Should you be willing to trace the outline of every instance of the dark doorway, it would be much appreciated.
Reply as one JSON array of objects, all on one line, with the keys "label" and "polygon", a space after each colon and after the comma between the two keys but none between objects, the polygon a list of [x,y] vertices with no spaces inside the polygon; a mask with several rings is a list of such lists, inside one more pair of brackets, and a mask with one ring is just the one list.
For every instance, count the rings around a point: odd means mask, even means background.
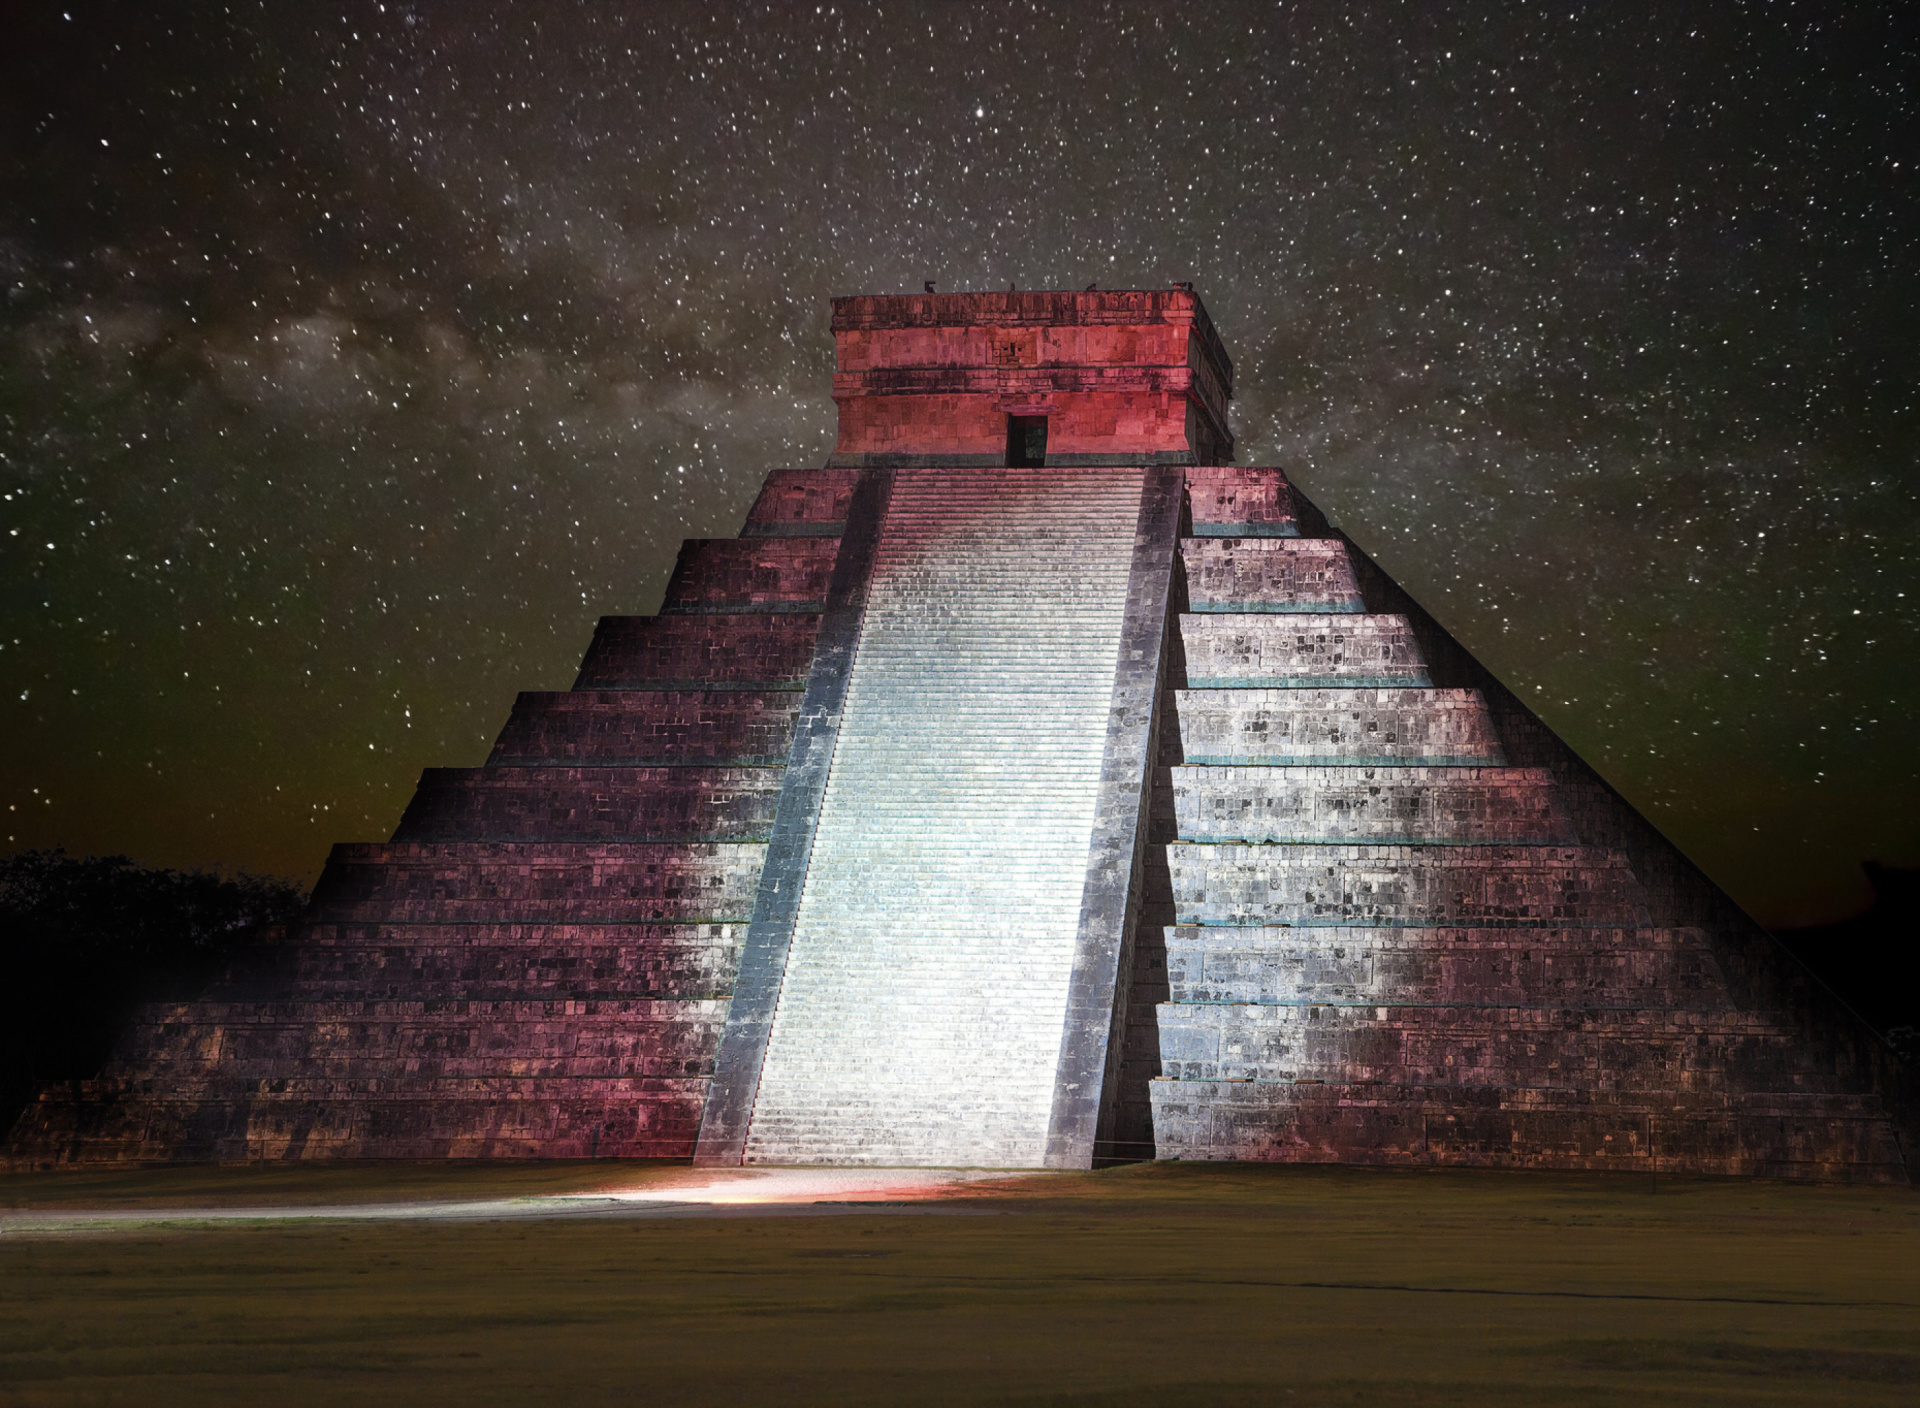
[{"label": "dark doorway", "polygon": [[1043,467],[1046,461],[1047,421],[1046,416],[1009,416],[1006,456],[1006,465],[1013,467]]}]

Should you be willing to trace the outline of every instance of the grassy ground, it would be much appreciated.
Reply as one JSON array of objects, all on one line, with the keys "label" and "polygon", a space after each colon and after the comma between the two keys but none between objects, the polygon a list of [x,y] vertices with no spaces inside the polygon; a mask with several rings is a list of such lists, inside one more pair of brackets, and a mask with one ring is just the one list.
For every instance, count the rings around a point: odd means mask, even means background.
[{"label": "grassy ground", "polygon": [[[1920,1196],[1916,1192],[1544,1176],[1155,1165],[1005,1185],[920,1207],[715,1217],[442,1223],[272,1223],[215,1230],[149,1228],[47,1239],[0,1234],[0,1403],[564,1403],[1503,1404],[1911,1404],[1920,1400]],[[16,1209],[508,1196],[606,1186],[605,1164],[504,1169],[236,1170],[0,1178],[0,1203]]]}]

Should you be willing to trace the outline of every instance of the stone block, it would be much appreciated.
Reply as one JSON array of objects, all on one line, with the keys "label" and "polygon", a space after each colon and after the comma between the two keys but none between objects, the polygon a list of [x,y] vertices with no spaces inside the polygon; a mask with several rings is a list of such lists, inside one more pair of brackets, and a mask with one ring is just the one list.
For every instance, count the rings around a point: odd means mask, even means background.
[{"label": "stone block", "polygon": [[748,515],[742,536],[751,538],[810,536],[838,537],[852,496],[857,469],[778,469],[769,473]]},{"label": "stone block", "polygon": [[1322,536],[1324,532],[1324,519],[1297,497],[1283,472],[1274,468],[1204,465],[1186,470],[1193,535],[1197,537],[1229,537],[1233,538]]},{"label": "stone block", "polygon": [[1434,1005],[1542,1006],[1729,1011],[1733,1005],[1706,938],[1696,930],[1663,928],[1575,928],[1177,927],[1166,930],[1164,956],[1169,1001],[1184,1003],[1278,1003],[1390,1007]]},{"label": "stone block", "polygon": [[665,763],[743,766],[784,766],[801,695],[796,690],[585,690],[521,693],[487,763],[492,767],[514,764],[642,767]]},{"label": "stone block", "polygon": [[199,1002],[144,1007],[129,1032],[141,1079],[172,1081],[214,1076],[236,1081],[312,1080],[471,1079],[709,1075],[726,1009],[726,999],[357,999],[256,1003]]},{"label": "stone block", "polygon": [[377,1079],[347,1080],[300,1076],[265,1082],[227,1080],[100,1080],[52,1089],[23,1116],[20,1138],[45,1165],[151,1162],[258,1162],[327,1159],[684,1158],[694,1147],[705,1077],[560,1078],[419,1078],[398,1074]]},{"label": "stone block", "polygon": [[1181,542],[1190,610],[1196,613],[1238,612],[1362,614],[1366,609],[1342,539],[1289,537],[1192,537]]},{"label": "stone block", "polygon": [[427,769],[393,837],[395,841],[530,841],[618,842],[686,840],[765,841],[770,831],[782,776],[780,767],[673,766],[669,767],[509,767]]},{"label": "stone block", "polygon": [[683,545],[661,609],[663,613],[733,614],[766,611],[821,612],[839,545],[839,538],[810,536],[688,540]]},{"label": "stone block", "polygon": [[1454,1085],[1650,1093],[1726,1092],[1731,1079],[1778,1091],[1817,1088],[1817,1071],[1774,1022],[1754,1014],[1627,1009],[1442,1006],[1363,1007],[1331,1004],[1167,1004],[1159,1007],[1158,1022],[1164,1077],[1187,1080],[1326,1081],[1432,1087]]},{"label": "stone block", "polygon": [[311,901],[310,915],[321,922],[576,922],[617,919],[692,922],[742,922],[749,919],[765,845],[747,843],[576,844],[572,843],[345,843],[334,847]]},{"label": "stone block", "polygon": [[1645,905],[1629,866],[1619,852],[1581,847],[1175,844],[1167,848],[1180,925],[1231,925],[1469,927],[1532,926],[1640,926],[1648,923]]},{"label": "stone block", "polygon": [[1197,841],[1513,844],[1574,843],[1577,839],[1545,768],[1293,766],[1184,766],[1173,768],[1169,780],[1179,839]]},{"label": "stone block", "polygon": [[713,614],[601,618],[574,686],[577,690],[674,687],[803,688],[820,619],[815,613],[719,615]]},{"label": "stone block", "polygon": [[1688,1095],[1317,1083],[1153,1081],[1151,1095],[1162,1158],[1631,1171],[1899,1182],[1903,1165],[1896,1137],[1876,1099],[1860,1095],[1787,1092]]},{"label": "stone block", "polygon": [[731,992],[746,932],[744,923],[607,922],[536,924],[466,923],[313,923],[300,926],[287,942],[270,992],[248,991],[246,982],[223,984],[213,995],[224,1000],[312,1000],[356,998],[435,1000],[609,1000],[639,998],[726,998]]},{"label": "stone block", "polygon": [[1186,660],[1187,684],[1193,688],[1232,688],[1423,687],[1431,683],[1417,642],[1403,616],[1335,613],[1238,613],[1183,613],[1179,619]]},{"label": "stone block", "polygon": [[1506,758],[1480,692],[1472,689],[1356,689],[1176,690],[1170,728],[1163,736],[1162,762],[1169,765],[1263,767],[1307,765],[1372,766],[1500,766]]}]

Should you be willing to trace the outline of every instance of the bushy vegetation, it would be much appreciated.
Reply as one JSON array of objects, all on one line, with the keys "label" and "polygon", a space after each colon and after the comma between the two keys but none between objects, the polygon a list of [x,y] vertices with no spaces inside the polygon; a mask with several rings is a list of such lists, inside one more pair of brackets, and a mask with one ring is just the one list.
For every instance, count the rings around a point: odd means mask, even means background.
[{"label": "bushy vegetation", "polygon": [[265,926],[284,922],[297,913],[304,898],[302,889],[283,879],[243,874],[232,876],[141,867],[125,856],[75,858],[58,850],[21,852],[0,860],[0,957],[7,979],[0,983],[0,1137],[39,1089],[52,1082],[87,1078],[97,1072],[140,1003],[190,997],[212,980],[239,950]]}]

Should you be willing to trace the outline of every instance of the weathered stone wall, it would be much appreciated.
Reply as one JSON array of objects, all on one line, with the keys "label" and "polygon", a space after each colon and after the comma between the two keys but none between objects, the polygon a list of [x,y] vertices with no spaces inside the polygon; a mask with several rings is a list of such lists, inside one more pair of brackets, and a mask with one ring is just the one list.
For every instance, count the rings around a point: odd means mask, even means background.
[{"label": "weathered stone wall", "polygon": [[641,688],[801,688],[809,666],[819,618],[813,613],[741,614],[678,614],[649,617],[602,617],[574,686],[575,690]]},{"label": "weathered stone wall", "polygon": [[661,608],[663,614],[688,612],[730,614],[760,610],[820,612],[839,547],[837,537],[816,537],[689,540],[683,544]]},{"label": "weathered stone wall", "polygon": [[770,471],[749,513],[742,535],[746,538],[767,537],[838,536],[846,518],[858,472],[850,469],[788,469]]},{"label": "weathered stone wall", "polygon": [[1178,754],[1162,753],[1167,761],[1210,766],[1481,766],[1502,764],[1506,756],[1482,697],[1474,690],[1406,689],[1272,689],[1250,686],[1244,688],[1176,691],[1169,741]]},{"label": "weathered stone wall", "polygon": [[568,765],[592,762],[607,765],[643,766],[673,763],[748,766],[784,765],[799,705],[799,693],[792,690],[695,690],[528,692],[518,696],[511,715],[488,761],[490,766],[538,764]]},{"label": "weathered stone wall", "polygon": [[1180,838],[1199,841],[1300,842],[1351,841],[1377,844],[1572,843],[1576,839],[1549,772],[1542,769],[1455,767],[1181,767],[1172,768],[1169,788]]},{"label": "weathered stone wall", "polygon": [[[1150,1013],[1134,1003],[1128,1061],[1157,1056],[1149,1136],[1159,1157],[1642,1169],[1872,1179],[1905,1177],[1896,1121],[1905,1118],[1901,1083],[1852,1028],[1769,961],[1745,919],[1373,564],[1328,529],[1275,471],[1192,477],[1194,534],[1182,551],[1192,600],[1169,693],[1158,800],[1172,906],[1157,973],[1138,971],[1140,990],[1166,992]],[[1342,624],[1362,660],[1423,674],[1405,688],[1326,688],[1310,677]]]},{"label": "weathered stone wall", "polygon": [[1675,1003],[1687,1011],[1720,1012],[1732,1007],[1704,936],[1690,929],[1578,927],[1424,928],[1343,927],[1335,929],[1253,925],[1224,928],[1175,927],[1165,943],[1170,1000],[1176,1003],[1393,1006],[1439,1005],[1621,1009]]},{"label": "weathered stone wall", "polygon": [[1343,544],[1335,540],[1316,538],[1213,537],[1188,539],[1181,545],[1191,612],[1358,613],[1366,609]]},{"label": "weathered stone wall", "polygon": [[768,838],[783,771],[778,767],[717,767],[682,765],[662,767],[495,767],[473,769],[427,769],[393,837],[395,841],[528,840],[621,842],[698,840],[763,841]]},{"label": "weathered stone wall", "polygon": [[1244,613],[1182,614],[1179,624],[1185,650],[1188,684],[1197,688],[1423,687],[1430,684],[1417,644],[1404,618],[1390,615]]}]

